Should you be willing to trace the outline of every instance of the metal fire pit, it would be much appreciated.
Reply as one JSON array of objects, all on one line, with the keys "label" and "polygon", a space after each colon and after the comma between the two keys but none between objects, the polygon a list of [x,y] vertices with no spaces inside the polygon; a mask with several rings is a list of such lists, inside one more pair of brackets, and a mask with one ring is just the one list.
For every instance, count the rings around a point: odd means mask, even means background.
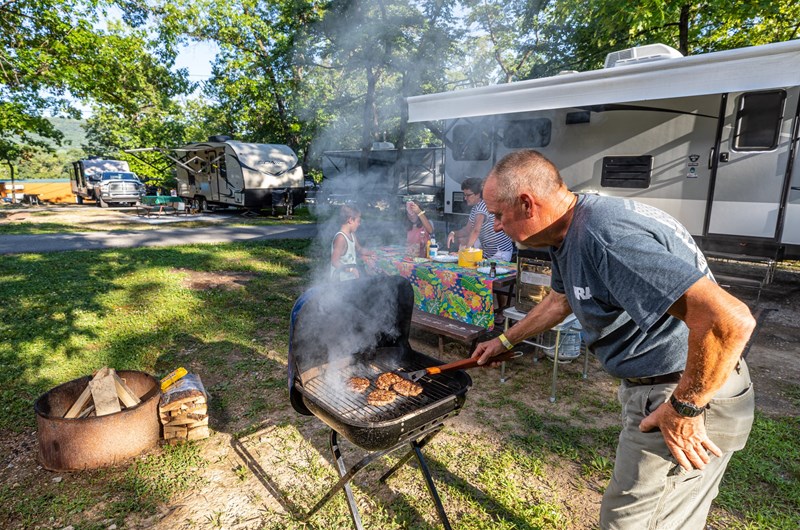
[{"label": "metal fire pit", "polygon": [[140,404],[109,415],[76,419],[64,419],[64,415],[86,387],[91,378],[87,376],[59,385],[38,398],[34,406],[37,417],[38,461],[47,469],[54,471],[73,471],[110,466],[137,455],[157,445],[160,431],[157,409],[160,393],[158,381],[151,375],[138,371],[118,371],[119,376],[125,379],[127,385],[141,400]]}]

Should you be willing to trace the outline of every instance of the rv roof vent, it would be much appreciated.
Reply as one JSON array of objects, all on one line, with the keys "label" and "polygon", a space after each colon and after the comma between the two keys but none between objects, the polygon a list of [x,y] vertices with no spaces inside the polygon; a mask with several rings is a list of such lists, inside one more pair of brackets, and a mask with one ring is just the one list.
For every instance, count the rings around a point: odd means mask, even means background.
[{"label": "rv roof vent", "polygon": [[378,142],[373,142],[372,146],[372,150],[381,150],[394,149],[395,147],[393,143],[384,141],[380,141]]},{"label": "rv roof vent", "polygon": [[605,68],[609,68],[631,64],[635,64],[660,60],[684,57],[681,53],[672,47],[662,44],[654,44],[631,48],[613,52],[608,54],[605,61]]},{"label": "rv roof vent", "polygon": [[557,75],[561,76],[562,75],[567,75],[572,74],[579,73],[578,70],[562,70],[557,73]]},{"label": "rv roof vent", "polygon": [[208,141],[211,142],[226,142],[231,140],[232,139],[230,136],[224,135],[214,135],[209,137]]}]

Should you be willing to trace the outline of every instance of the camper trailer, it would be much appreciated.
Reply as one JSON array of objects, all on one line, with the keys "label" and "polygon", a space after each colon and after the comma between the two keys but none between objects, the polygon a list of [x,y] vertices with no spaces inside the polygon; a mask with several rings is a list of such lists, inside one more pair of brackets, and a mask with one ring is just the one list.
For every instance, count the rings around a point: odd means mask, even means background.
[{"label": "camper trailer", "polygon": [[445,143],[445,213],[466,213],[460,183],[468,176],[484,177],[501,157],[520,148],[536,149],[554,162],[572,191],[630,198],[660,208],[680,220],[707,250],[784,258],[800,256],[800,164],[796,164],[800,86],[800,40],[686,57],[665,45],[653,45],[610,53],[602,70],[563,73],[554,77],[408,98],[409,122],[426,122],[439,130]]},{"label": "camper trailer", "polygon": [[91,201],[102,207],[107,207],[111,204],[118,204],[133,205],[138,204],[145,191],[145,187],[136,174],[131,172],[127,161],[91,158],[74,162],[70,168],[70,177],[71,189],[76,198],[77,204],[82,204],[86,201]]},{"label": "camper trailer", "polygon": [[176,164],[177,194],[203,212],[213,207],[235,207],[252,209],[273,208],[278,202],[289,210],[303,200],[304,182],[303,171],[293,150],[285,145],[244,143],[231,140],[227,137],[211,137],[208,142],[190,144],[164,153]]},{"label": "camper trailer", "polygon": [[[432,205],[438,211],[441,207],[441,193],[443,189],[443,173],[444,149],[439,147],[405,149],[399,152],[390,142],[376,142],[368,153],[365,159],[361,150],[324,151],[322,158],[322,170],[324,179],[322,187],[322,195],[330,202],[352,200],[356,198],[367,203],[386,199],[393,196],[413,197],[416,201]],[[397,189],[393,190],[395,178],[397,182]]]}]

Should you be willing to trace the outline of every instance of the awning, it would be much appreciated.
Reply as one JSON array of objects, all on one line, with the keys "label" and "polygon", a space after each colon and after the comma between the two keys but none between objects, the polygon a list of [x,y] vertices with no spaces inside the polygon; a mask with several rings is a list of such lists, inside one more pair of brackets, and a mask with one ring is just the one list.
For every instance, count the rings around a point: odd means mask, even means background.
[{"label": "awning", "polygon": [[569,74],[498,85],[411,97],[407,99],[409,122],[419,122],[462,117],[502,114],[549,109],[568,108],[610,103],[634,102],[740,91],[748,91],[800,85],[800,39],[785,42],[698,55]]}]

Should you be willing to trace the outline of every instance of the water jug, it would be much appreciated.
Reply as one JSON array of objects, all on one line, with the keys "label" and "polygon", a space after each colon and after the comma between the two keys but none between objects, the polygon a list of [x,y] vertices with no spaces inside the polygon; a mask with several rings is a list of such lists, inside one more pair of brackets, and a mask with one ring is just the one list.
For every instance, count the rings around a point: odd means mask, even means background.
[{"label": "water jug", "polygon": [[558,353],[559,361],[570,361],[579,357],[581,353],[581,335],[579,331],[570,329],[561,332],[560,337],[560,343]]}]

